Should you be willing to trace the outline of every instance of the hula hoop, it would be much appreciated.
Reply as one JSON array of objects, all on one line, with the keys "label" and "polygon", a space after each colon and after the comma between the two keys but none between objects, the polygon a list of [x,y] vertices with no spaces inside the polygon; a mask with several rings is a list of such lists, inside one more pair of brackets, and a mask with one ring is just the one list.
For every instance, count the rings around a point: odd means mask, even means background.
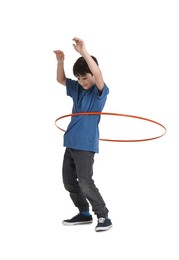
[{"label": "hula hoop", "polygon": [[138,116],[125,114],[114,113],[106,112],[81,112],[79,113],[75,113],[64,115],[56,119],[55,122],[56,127],[62,131],[66,132],[67,131],[63,129],[57,125],[57,122],[62,119],[68,117],[84,115],[108,115],[117,116],[128,117],[143,120],[156,124],[160,126],[164,129],[164,133],[158,136],[153,137],[149,138],[141,139],[135,139],[123,140],[105,139],[103,138],[98,140],[102,141],[119,142],[137,142],[148,141],[152,140],[157,139],[165,135],[167,130],[166,131],[166,127],[160,123],[150,119]]}]

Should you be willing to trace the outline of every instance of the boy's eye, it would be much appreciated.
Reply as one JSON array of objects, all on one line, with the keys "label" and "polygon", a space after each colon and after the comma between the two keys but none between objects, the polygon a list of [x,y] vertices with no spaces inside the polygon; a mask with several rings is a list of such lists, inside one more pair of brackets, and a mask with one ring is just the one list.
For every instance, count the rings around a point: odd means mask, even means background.
[{"label": "boy's eye", "polygon": [[86,77],[79,78],[81,77],[77,78],[79,80],[86,80],[88,78]]}]

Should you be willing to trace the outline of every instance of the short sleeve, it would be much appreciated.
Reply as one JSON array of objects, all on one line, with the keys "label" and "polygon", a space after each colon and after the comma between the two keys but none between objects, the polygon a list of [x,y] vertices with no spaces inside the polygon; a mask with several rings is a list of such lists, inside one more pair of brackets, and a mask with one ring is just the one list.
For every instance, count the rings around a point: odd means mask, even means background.
[{"label": "short sleeve", "polygon": [[98,98],[101,99],[106,98],[109,93],[109,89],[105,83],[104,84],[104,88],[102,89],[102,93],[100,94]]},{"label": "short sleeve", "polygon": [[67,96],[74,97],[75,94],[78,88],[78,82],[74,80],[67,78],[66,81],[66,92]]}]

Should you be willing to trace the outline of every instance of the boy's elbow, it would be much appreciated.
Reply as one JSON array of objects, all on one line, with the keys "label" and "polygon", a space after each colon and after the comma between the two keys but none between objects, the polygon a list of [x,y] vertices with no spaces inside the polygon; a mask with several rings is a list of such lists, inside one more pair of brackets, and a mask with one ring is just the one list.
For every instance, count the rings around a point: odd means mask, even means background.
[{"label": "boy's elbow", "polygon": [[66,85],[66,79],[61,79],[57,78],[57,80],[56,78],[57,82],[61,84],[62,85]]}]

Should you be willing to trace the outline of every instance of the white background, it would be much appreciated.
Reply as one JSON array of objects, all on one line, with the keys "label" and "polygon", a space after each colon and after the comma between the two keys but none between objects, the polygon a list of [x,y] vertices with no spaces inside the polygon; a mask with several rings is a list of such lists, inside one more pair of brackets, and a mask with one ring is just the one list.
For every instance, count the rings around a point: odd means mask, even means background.
[{"label": "white background", "polygon": [[[132,259],[179,260],[179,228],[179,178],[178,154],[179,136],[178,102],[179,70],[179,15],[178,1],[154,0],[92,1],[71,0],[59,1],[55,0],[17,1],[7,0],[0,3],[0,94],[1,132],[0,139],[1,159],[0,182],[0,235],[1,243],[0,258],[4,260],[17,259],[21,260],[58,259],[115,259],[127,260]],[[55,127],[54,121],[59,116],[70,113],[72,104],[70,98],[66,96],[65,88],[56,82],[56,60],[53,50],[62,49],[66,55],[65,68],[67,76],[72,77],[72,65],[79,56],[73,49],[72,39],[75,35],[85,40],[86,47],[91,54],[97,57],[106,82],[111,90],[104,111],[136,115],[146,117],[162,123],[167,129],[167,134],[163,137],[152,141],[136,143],[118,143],[100,142],[100,153],[95,156],[94,179],[104,198],[109,209],[113,227],[110,231],[103,233],[94,232],[97,221],[95,215],[93,225],[73,227],[65,227],[60,223],[64,218],[73,217],[77,212],[62,184],[61,171],[64,150],[63,143],[63,133]],[[116,117],[109,123],[107,116],[101,128],[101,134],[108,134],[107,138],[112,137],[120,119]],[[132,130],[138,122],[130,121],[134,124],[125,128],[130,138],[137,138]],[[147,137],[152,137],[155,133],[147,130]],[[140,131],[144,133],[141,124]]]}]

